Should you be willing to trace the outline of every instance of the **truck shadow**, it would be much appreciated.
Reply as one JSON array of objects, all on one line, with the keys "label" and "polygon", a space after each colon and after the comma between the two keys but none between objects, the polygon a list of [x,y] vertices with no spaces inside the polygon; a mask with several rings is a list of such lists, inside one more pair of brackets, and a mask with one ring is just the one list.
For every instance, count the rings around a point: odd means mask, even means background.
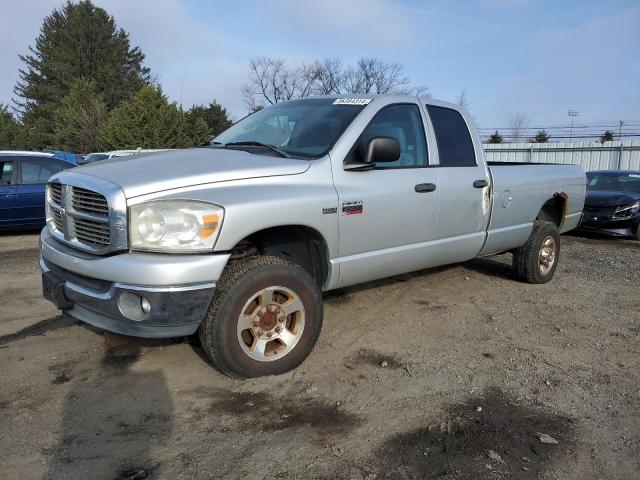
[{"label": "truck shadow", "polygon": [[77,321],[70,316],[63,314],[37,322],[14,333],[4,335],[0,336],[0,347],[28,338],[33,336],[44,335],[48,332],[69,327],[77,322]]},{"label": "truck shadow", "polygon": [[48,459],[46,479],[69,478],[100,478],[133,479],[150,478],[159,467],[159,462],[152,460],[151,451],[163,446],[173,429],[173,403],[163,374],[159,371],[136,371],[134,367],[139,358],[143,342],[111,341],[109,336],[105,335],[105,350],[98,369],[93,369],[83,378],[78,378],[65,397],[56,445],[43,452]]}]

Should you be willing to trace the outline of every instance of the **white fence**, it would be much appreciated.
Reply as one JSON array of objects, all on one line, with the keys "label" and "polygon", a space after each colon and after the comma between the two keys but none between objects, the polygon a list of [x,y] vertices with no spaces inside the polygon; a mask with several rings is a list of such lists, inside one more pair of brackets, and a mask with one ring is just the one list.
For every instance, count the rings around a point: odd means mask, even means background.
[{"label": "white fence", "polygon": [[626,140],[624,141],[613,141],[602,144],[597,142],[559,143],[519,143],[483,144],[487,161],[499,162],[580,164],[585,171],[613,169],[624,170],[640,170],[640,140]]}]

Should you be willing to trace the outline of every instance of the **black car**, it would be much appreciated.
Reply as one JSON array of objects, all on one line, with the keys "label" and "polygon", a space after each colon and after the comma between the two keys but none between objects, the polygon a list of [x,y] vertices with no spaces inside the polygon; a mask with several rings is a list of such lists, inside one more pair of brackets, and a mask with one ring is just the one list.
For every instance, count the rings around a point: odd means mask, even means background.
[{"label": "black car", "polygon": [[583,218],[579,228],[583,230],[595,230],[612,235],[631,236],[640,241],[640,171],[617,171],[597,171],[587,172],[587,192],[585,201]]}]

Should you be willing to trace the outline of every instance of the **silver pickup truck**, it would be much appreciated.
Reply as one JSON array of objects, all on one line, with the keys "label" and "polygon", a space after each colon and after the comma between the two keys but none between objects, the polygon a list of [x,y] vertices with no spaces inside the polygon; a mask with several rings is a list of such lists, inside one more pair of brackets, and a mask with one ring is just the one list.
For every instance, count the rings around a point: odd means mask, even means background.
[{"label": "silver pickup truck", "polygon": [[44,295],[71,316],[104,330],[141,337],[172,337],[199,334],[204,352],[219,371],[241,378],[283,373],[299,365],[310,353],[320,333],[323,317],[322,292],[388,276],[504,252],[512,252],[514,277],[528,283],[546,283],[553,277],[560,253],[560,233],[576,228],[581,218],[587,180],[580,167],[567,165],[486,164],[478,135],[468,114],[455,105],[415,96],[313,97],[274,105],[246,117],[212,140],[209,147],[145,154],[133,160],[116,158],[65,171],[51,178],[47,188],[47,225],[41,235],[41,262]]}]

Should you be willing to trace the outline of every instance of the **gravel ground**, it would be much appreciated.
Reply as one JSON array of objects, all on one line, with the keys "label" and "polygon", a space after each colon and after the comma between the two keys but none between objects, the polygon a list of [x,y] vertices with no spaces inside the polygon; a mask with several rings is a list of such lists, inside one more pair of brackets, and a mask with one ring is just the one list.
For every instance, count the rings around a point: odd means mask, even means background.
[{"label": "gravel ground", "polygon": [[144,341],[104,334],[62,315],[41,298],[36,235],[7,235],[0,237],[0,470],[3,478],[181,479],[194,478],[270,479],[274,478],[401,479],[640,479],[640,243],[628,240],[565,236],[557,277],[547,285],[533,287],[510,279],[510,254],[388,279],[325,295],[325,323],[317,348],[298,370],[282,376],[241,382],[229,379],[209,368],[194,340]]}]

